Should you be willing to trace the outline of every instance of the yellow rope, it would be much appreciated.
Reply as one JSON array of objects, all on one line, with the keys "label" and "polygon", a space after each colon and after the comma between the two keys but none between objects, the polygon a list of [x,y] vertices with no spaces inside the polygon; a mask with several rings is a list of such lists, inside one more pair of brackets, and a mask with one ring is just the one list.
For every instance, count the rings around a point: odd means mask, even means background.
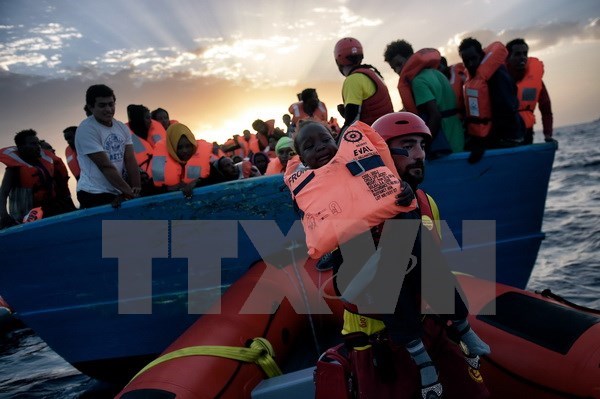
[{"label": "yellow rope", "polygon": [[243,347],[215,346],[195,346],[183,348],[163,355],[148,364],[131,379],[130,383],[147,370],[157,365],[170,360],[188,356],[213,356],[231,359],[259,365],[269,378],[283,374],[274,360],[274,350],[269,341],[264,338],[260,337],[254,339],[251,343],[249,348]]}]

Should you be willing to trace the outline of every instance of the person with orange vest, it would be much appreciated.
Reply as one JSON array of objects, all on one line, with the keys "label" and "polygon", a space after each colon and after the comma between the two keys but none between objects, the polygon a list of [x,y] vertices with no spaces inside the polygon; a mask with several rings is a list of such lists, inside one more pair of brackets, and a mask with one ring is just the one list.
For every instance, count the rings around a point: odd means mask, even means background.
[{"label": "person with orange vest", "polygon": [[171,120],[169,116],[169,114],[165,109],[161,108],[158,108],[154,110],[150,113],[152,120],[158,121],[162,125],[165,130],[166,131],[170,125],[174,124],[179,122],[176,120]]},{"label": "person with orange vest", "polygon": [[269,138],[274,134],[275,130],[275,120],[271,119],[264,121],[261,119],[257,119],[252,123],[252,127],[256,132],[256,137],[259,143],[259,148],[262,152],[269,144]]},{"label": "person with orange vest", "polygon": [[458,113],[461,120],[464,118],[464,109],[463,86],[467,78],[467,71],[462,62],[461,62],[448,66],[446,57],[442,56],[440,60],[439,70],[446,76],[456,96]]},{"label": "person with orange vest", "polygon": [[65,149],[65,155],[67,162],[68,167],[71,172],[77,181],[80,175],[80,170],[79,163],[77,159],[77,154],[75,148],[75,137],[77,126],[71,126],[63,129],[63,134],[64,138],[68,145]]},{"label": "person with orange vest", "polygon": [[323,102],[319,100],[316,89],[312,88],[306,88],[301,93],[301,101],[293,103],[289,108],[290,115],[292,113],[291,128],[293,131],[297,130],[300,122],[304,120],[312,120],[319,121],[323,123],[328,123],[328,115],[326,106]]},{"label": "person with orange vest", "polygon": [[245,129],[243,132],[243,137],[238,140],[245,144],[247,150],[244,157],[248,157],[251,153],[255,154],[261,152],[261,151],[258,139],[255,134],[252,134],[249,130]]},{"label": "person with orange vest", "polygon": [[342,89],[343,105],[339,105],[338,109],[344,118],[344,124],[341,129],[342,132],[357,119],[369,125],[379,117],[393,111],[393,105],[387,88],[379,71],[371,65],[363,64],[363,46],[356,38],[346,37],[339,40],[334,47],[334,58],[340,72],[345,78]]},{"label": "person with orange vest", "polygon": [[[68,176],[64,162],[49,150],[42,150],[36,131],[30,129],[18,132],[14,138],[16,146],[0,149],[0,161],[6,165],[6,170],[0,188],[0,229],[20,223],[31,210],[40,207],[46,217],[75,210],[67,184]],[[10,209],[7,212],[7,202]]]},{"label": "person with orange vest", "polygon": [[464,150],[465,135],[463,126],[459,117],[456,97],[448,80],[438,69],[442,55],[436,49],[426,48],[414,52],[411,44],[403,40],[397,40],[388,44],[384,53],[384,59],[399,76],[398,89],[405,110],[421,116],[427,124],[434,137],[428,151],[429,158],[433,159],[455,152],[460,152]]},{"label": "person with orange vest", "polygon": [[148,179],[152,178],[150,163],[156,143],[165,139],[166,131],[161,123],[151,118],[149,109],[143,105],[130,104],[127,108],[127,112],[129,121],[127,124],[131,130],[133,146],[136,159],[141,172],[147,175],[142,177]]},{"label": "person with orange vest", "polygon": [[270,175],[284,173],[286,169],[289,160],[295,153],[293,146],[293,141],[288,137],[281,137],[277,142],[275,146],[275,152],[277,156],[275,158],[271,158],[266,170],[265,175]]},{"label": "person with orange vest", "polygon": [[459,46],[459,53],[468,72],[468,78],[464,85],[465,117],[469,139],[468,146],[471,151],[469,162],[478,162],[484,154],[485,148],[493,148],[512,147],[523,144],[524,132],[523,122],[518,114],[517,88],[505,65],[506,56],[508,52],[503,44],[499,42],[492,43],[484,51],[480,42],[470,37],[463,40]]},{"label": "person with orange vest", "polygon": [[524,143],[529,144],[533,143],[533,137],[534,133],[533,128],[535,121],[534,111],[538,103],[542,119],[543,132],[546,142],[556,141],[552,138],[553,132],[553,117],[551,103],[549,95],[545,85],[542,79],[544,72],[544,63],[535,57],[528,57],[528,53],[529,47],[523,38],[518,38],[512,40],[506,44],[508,55],[506,62],[507,68],[517,85],[519,106],[519,113],[525,125],[525,134]]},{"label": "person with orange vest", "polygon": [[151,162],[151,167],[154,185],[166,191],[172,191],[181,190],[186,198],[191,198],[193,188],[199,185],[202,179],[208,178],[210,171],[210,159],[212,151],[212,144],[202,140],[196,140],[195,136],[185,124],[175,123],[167,128],[166,139],[156,143]]}]

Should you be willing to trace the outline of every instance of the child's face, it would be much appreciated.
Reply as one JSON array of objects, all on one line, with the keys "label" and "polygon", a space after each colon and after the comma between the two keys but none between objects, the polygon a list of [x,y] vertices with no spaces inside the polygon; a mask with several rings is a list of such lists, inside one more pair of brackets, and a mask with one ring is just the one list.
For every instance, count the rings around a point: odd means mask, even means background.
[{"label": "child's face", "polygon": [[303,163],[310,168],[316,169],[328,163],[334,157],[338,150],[337,144],[330,133],[325,126],[316,123],[306,126],[301,129],[296,138],[296,142],[298,146],[297,150]]}]

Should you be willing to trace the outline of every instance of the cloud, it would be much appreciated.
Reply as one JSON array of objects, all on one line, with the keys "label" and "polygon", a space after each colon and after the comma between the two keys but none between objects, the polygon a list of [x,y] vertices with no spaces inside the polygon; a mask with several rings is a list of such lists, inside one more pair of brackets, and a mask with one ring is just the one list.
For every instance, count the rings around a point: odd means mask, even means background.
[{"label": "cloud", "polygon": [[557,21],[528,27],[520,29],[513,29],[498,31],[486,30],[482,30],[459,33],[448,40],[446,45],[439,48],[440,52],[448,57],[449,62],[458,62],[459,58],[457,50],[461,40],[467,37],[473,37],[480,41],[484,47],[494,41],[500,41],[505,43],[515,38],[524,38],[527,42],[530,48],[530,52],[535,52],[544,50],[551,47],[565,43],[594,42],[600,41],[600,19],[596,18],[583,22],[573,22]]},{"label": "cloud", "polygon": [[3,40],[0,44],[0,69],[5,71],[26,72],[42,67],[53,69],[61,64],[61,51],[73,40],[83,37],[75,28],[64,26],[58,23],[39,24],[28,29],[21,25],[3,25],[1,28]]}]

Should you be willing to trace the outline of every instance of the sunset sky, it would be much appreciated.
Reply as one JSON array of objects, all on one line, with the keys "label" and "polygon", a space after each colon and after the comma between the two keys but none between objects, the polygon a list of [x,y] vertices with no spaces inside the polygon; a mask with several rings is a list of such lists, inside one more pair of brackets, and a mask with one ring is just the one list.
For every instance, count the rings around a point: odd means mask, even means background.
[{"label": "sunset sky", "polygon": [[337,117],[336,104],[340,103],[343,78],[335,66],[332,52],[337,39],[351,35],[361,41],[365,49],[365,62],[375,66],[383,73],[397,110],[402,106],[396,89],[397,77],[382,59],[386,43],[401,38],[411,42],[414,48],[436,47],[453,63],[459,61],[457,47],[462,38],[472,35],[486,45],[495,40],[506,42],[516,37],[524,37],[530,45],[530,55],[543,59],[546,69],[544,80],[551,96],[556,127],[600,118],[600,80],[597,75],[600,62],[600,0],[467,0],[463,1],[429,0],[411,1],[373,0],[301,1],[207,0],[0,0],[0,121],[0,147],[12,145],[14,132],[32,127],[63,156],[65,144],[61,132],[66,126],[79,124],[83,117],[84,92],[90,84],[105,83],[114,89],[117,97],[117,119],[127,122],[126,105],[133,103],[166,108],[173,118],[188,125],[199,138],[223,142],[226,138],[250,127],[254,118],[273,119],[282,127],[281,117],[303,88],[315,87],[332,115]]}]

